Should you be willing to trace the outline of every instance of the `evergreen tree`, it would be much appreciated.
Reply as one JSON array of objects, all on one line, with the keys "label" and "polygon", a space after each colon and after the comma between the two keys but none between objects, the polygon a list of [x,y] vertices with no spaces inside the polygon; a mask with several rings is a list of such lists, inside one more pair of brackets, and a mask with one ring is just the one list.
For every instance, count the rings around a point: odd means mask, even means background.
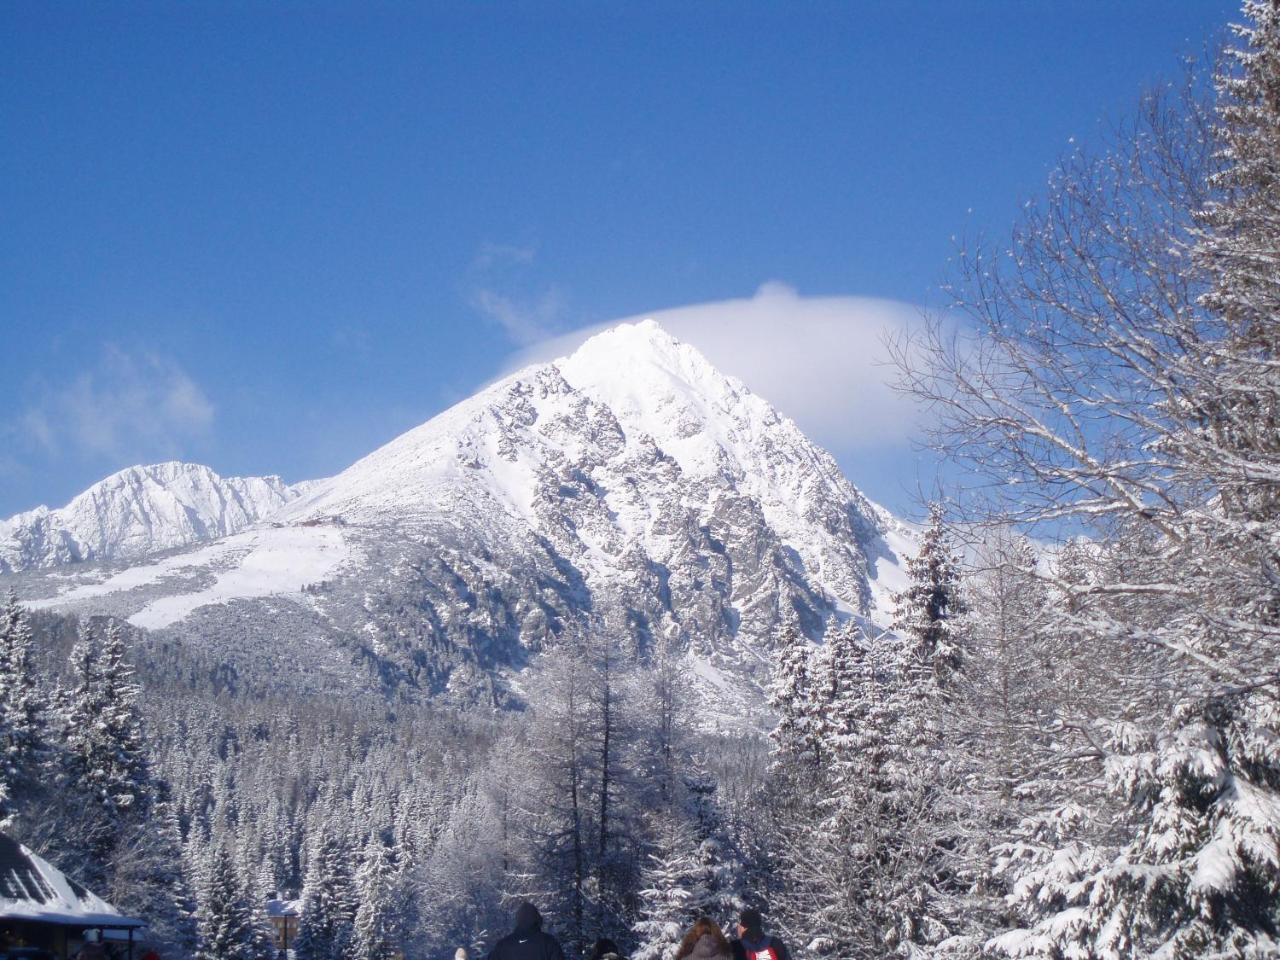
[{"label": "evergreen tree", "polygon": [[672,955],[690,924],[698,915],[694,892],[690,879],[695,870],[694,853],[696,842],[694,831],[684,819],[676,816],[666,816],[654,840],[654,850],[649,856],[649,863],[642,872],[638,901],[639,920],[633,925],[638,947],[633,951],[633,960],[665,960]]},{"label": "evergreen tree", "polygon": [[343,960],[352,943],[358,902],[351,869],[352,853],[344,835],[328,824],[323,824],[311,850],[302,897],[302,914],[295,951],[300,960]]},{"label": "evergreen tree", "polygon": [[[1233,28],[1241,43],[1228,51],[1228,67],[1218,75],[1217,138],[1223,163],[1211,179],[1215,194],[1200,215],[1202,232],[1195,251],[1212,284],[1201,300],[1219,327],[1197,344],[1185,367],[1191,394],[1179,408],[1195,426],[1179,438],[1179,453],[1211,474],[1225,515],[1263,524],[1265,530],[1280,517],[1280,482],[1267,478],[1280,468],[1280,385],[1274,367],[1280,360],[1280,281],[1275,268],[1275,239],[1280,229],[1280,168],[1275,159],[1280,146],[1280,9],[1270,0],[1245,0],[1246,22]],[[1249,553],[1258,551],[1274,577],[1280,573],[1280,548],[1257,528],[1233,529]],[[1280,596],[1266,603],[1270,617],[1280,620]]]},{"label": "evergreen tree", "polygon": [[138,704],[139,689],[127,664],[122,629],[114,622],[108,626],[105,642],[100,643],[89,626],[84,626],[71,658],[75,682],[68,707],[65,737],[70,781],[79,789],[88,790],[105,809],[139,823],[148,811],[153,794]]},{"label": "evergreen tree", "polygon": [[907,561],[908,587],[894,598],[896,610],[893,629],[915,645],[914,669],[927,665],[935,672],[935,680],[944,681],[946,672],[957,669],[960,664],[960,644],[955,627],[966,609],[960,594],[960,566],[951,544],[941,505],[936,502],[930,505],[928,521],[918,553]]},{"label": "evergreen tree", "polygon": [[778,719],[770,734],[774,755],[780,762],[801,757],[810,748],[811,722],[813,718],[813,682],[810,674],[811,645],[798,630],[792,627],[785,631],[777,646],[778,652],[770,690],[769,703]]},{"label": "evergreen tree", "polygon": [[715,781],[705,777],[685,777],[682,802],[674,806],[658,826],[648,867],[642,872],[639,894],[639,920],[633,925],[638,942],[634,960],[661,960],[669,956],[691,924],[702,916],[724,921],[744,906],[736,885],[744,867],[728,840],[715,796],[717,788]]},{"label": "evergreen tree", "polygon": [[219,845],[212,853],[207,865],[199,909],[199,944],[195,954],[196,960],[269,960],[272,954],[255,917],[254,907],[250,902],[236,869],[235,859],[226,845]]},{"label": "evergreen tree", "polygon": [[13,794],[36,775],[36,766],[45,756],[43,712],[31,655],[32,634],[25,613],[11,591],[0,615],[0,804],[3,796]]},{"label": "evergreen tree", "polygon": [[403,927],[403,918],[400,914],[396,887],[397,871],[388,850],[381,840],[375,838],[366,849],[363,862],[356,876],[356,887],[359,903],[355,919],[354,937],[351,954],[357,960],[391,960],[399,950]]}]

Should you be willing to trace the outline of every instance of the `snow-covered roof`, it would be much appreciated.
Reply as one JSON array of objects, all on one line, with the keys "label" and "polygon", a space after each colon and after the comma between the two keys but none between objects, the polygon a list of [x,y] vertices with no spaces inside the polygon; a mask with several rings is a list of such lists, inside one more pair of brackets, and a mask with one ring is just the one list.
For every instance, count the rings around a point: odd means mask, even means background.
[{"label": "snow-covered roof", "polygon": [[8,836],[0,834],[0,920],[22,920],[78,927],[102,927],[135,928],[144,926],[142,921],[123,916],[116,908],[78,884],[42,858]]},{"label": "snow-covered roof", "polygon": [[269,899],[266,903],[266,910],[268,917],[300,916],[302,904],[300,899],[291,900],[275,899]]}]

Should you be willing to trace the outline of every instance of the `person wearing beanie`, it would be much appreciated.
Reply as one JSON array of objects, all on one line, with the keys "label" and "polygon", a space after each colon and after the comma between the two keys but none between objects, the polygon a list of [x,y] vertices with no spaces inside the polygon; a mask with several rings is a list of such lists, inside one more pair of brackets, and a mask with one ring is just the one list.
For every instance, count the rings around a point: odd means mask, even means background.
[{"label": "person wearing beanie", "polygon": [[514,931],[499,941],[490,952],[488,960],[564,960],[563,948],[555,937],[542,931],[542,916],[532,903],[524,902],[516,909]]},{"label": "person wearing beanie", "polygon": [[738,924],[738,937],[731,943],[735,960],[790,960],[789,952],[781,940],[764,932],[763,916],[759,910],[749,907],[741,912]]}]

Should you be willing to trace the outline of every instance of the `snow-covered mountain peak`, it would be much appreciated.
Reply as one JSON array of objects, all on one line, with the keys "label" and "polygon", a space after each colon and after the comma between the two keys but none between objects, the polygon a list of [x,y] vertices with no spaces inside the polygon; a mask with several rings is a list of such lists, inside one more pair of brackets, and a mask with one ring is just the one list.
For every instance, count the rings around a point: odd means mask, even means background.
[{"label": "snow-covered mountain peak", "polygon": [[[607,626],[639,655],[661,640],[689,653],[690,667],[739,712],[750,712],[770,668],[772,646],[791,627],[818,641],[830,626],[851,614],[885,622],[887,596],[911,537],[847,481],[831,457],[767,402],[651,321],[619,326],[594,337],[569,356],[520,370],[394,439],[329,479],[282,491],[259,479],[283,506],[255,513],[271,523],[119,571],[92,570],[24,584],[43,608],[113,613],[145,628],[191,632],[223,648],[235,637],[246,662],[268,655],[322,675],[409,685],[503,701],[503,678],[528,663],[530,654]],[[214,480],[184,464],[145,469],[173,474],[113,478],[106,486],[136,493],[84,496],[94,520],[134,513],[119,504],[182,502],[203,518],[213,512],[196,491],[215,489]],[[184,529],[189,542],[204,535],[168,522],[159,529]]]},{"label": "snow-covered mountain peak", "polygon": [[665,563],[676,513],[682,524],[706,525],[712,516],[744,511],[727,535],[761,525],[789,553],[836,606],[857,611],[868,608],[867,565],[859,545],[876,537],[882,523],[868,502],[848,483],[830,456],[741,382],[720,372],[696,349],[675,339],[652,320],[618,326],[591,338],[570,356],[520,370],[382,447],[284,509],[281,520],[298,522],[336,518],[353,525],[424,523],[437,528],[444,517],[465,518],[505,539],[566,535],[564,515],[591,507],[592,518],[574,518],[565,551],[584,553],[584,564],[610,571],[624,551],[635,548]]},{"label": "snow-covered mountain peak", "polygon": [[223,478],[206,466],[171,460],[160,464],[132,466],[102,479],[57,510],[42,506],[0,521],[0,572],[47,567],[84,560],[127,560],[236,532],[277,510],[299,494],[277,477]]}]

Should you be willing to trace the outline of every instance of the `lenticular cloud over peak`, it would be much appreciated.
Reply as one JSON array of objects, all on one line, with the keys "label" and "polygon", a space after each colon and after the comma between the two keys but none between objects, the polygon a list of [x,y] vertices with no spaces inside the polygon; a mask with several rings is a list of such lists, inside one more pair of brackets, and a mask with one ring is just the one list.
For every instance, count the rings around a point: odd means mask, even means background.
[{"label": "lenticular cloud over peak", "polygon": [[808,297],[783,284],[772,281],[761,286],[754,296],[667,309],[616,320],[543,341],[513,356],[507,370],[571,354],[583,341],[613,326],[650,319],[677,339],[698,348],[720,371],[735,377],[793,419],[816,441],[836,451],[855,451],[905,445],[919,414],[910,400],[894,391],[885,338],[906,331],[919,317],[918,307],[896,301],[854,296]]}]

